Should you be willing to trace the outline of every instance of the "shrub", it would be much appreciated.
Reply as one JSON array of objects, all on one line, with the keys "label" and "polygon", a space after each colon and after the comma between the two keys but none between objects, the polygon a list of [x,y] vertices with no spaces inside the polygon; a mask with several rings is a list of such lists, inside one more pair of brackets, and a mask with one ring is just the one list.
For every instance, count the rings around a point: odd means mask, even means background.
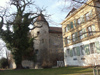
[{"label": "shrub", "polygon": [[8,60],[6,58],[2,58],[0,61],[0,68],[7,68],[9,65]]}]

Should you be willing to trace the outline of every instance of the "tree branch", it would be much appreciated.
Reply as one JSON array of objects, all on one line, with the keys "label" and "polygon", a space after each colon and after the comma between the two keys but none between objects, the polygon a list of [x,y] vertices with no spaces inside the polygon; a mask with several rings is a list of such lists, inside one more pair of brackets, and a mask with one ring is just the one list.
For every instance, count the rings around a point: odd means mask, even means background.
[{"label": "tree branch", "polygon": [[95,6],[87,4],[87,3],[74,0],[71,1],[73,1],[81,4],[85,4],[92,7],[100,8],[99,6]]}]

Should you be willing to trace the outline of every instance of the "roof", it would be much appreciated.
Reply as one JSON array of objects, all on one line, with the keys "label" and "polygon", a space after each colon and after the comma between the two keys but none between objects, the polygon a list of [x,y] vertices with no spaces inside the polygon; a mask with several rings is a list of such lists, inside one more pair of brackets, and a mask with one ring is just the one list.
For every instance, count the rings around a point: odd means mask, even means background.
[{"label": "roof", "polygon": [[62,28],[60,27],[49,27],[49,32],[52,33],[62,33]]},{"label": "roof", "polygon": [[89,4],[94,0],[88,0],[86,3],[86,4],[84,4],[79,8],[75,10],[72,14],[67,16],[65,20],[61,23],[61,25],[67,21],[67,20],[78,12],[85,7],[89,5],[86,5]]},{"label": "roof", "polygon": [[40,13],[37,18],[36,21],[43,21],[47,22],[46,19],[45,19],[43,14],[41,13]]},{"label": "roof", "polygon": [[66,17],[66,18],[76,10],[76,8],[73,8],[68,14]]}]

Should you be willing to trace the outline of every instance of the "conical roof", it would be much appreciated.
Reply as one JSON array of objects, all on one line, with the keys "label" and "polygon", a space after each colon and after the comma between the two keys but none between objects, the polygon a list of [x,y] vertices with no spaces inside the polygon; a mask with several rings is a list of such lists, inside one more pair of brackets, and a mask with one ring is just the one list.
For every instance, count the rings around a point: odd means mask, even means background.
[{"label": "conical roof", "polygon": [[43,21],[47,22],[46,19],[45,19],[43,14],[41,13],[40,13],[37,18],[36,21]]}]

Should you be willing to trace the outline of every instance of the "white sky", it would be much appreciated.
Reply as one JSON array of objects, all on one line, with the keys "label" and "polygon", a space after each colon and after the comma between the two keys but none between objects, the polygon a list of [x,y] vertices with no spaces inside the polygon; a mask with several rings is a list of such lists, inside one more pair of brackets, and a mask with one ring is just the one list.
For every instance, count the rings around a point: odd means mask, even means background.
[{"label": "white sky", "polygon": [[[64,0],[34,0],[36,5],[40,7],[40,8],[45,7],[43,8],[47,7],[46,10],[47,13],[53,15],[49,18],[53,19],[51,20],[58,24],[54,25],[53,23],[49,23],[51,27],[52,26],[61,27],[61,25],[59,25],[64,19],[69,11],[69,8],[68,11],[64,12],[61,11],[61,9],[65,3]],[[8,3],[5,3],[11,0],[1,0],[0,5],[0,6],[7,7],[9,6],[5,5]],[[69,6],[70,4],[70,0],[67,0],[66,5]]]}]

